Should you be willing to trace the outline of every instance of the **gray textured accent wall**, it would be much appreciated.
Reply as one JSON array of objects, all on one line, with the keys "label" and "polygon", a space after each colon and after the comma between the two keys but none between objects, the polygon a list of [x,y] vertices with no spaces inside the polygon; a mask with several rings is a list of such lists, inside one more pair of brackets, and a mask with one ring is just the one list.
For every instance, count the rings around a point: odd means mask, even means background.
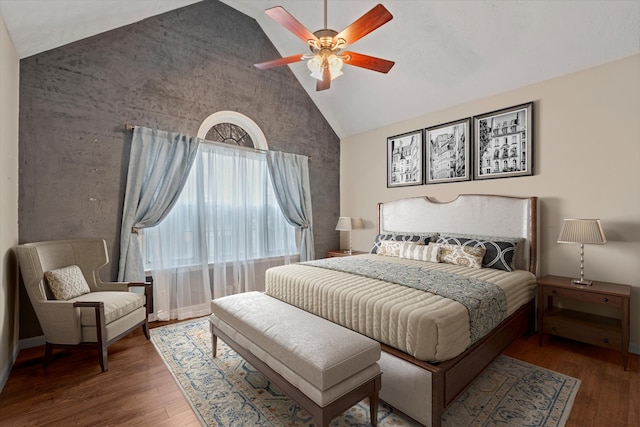
[{"label": "gray textured accent wall", "polygon": [[[21,60],[20,73],[19,176],[19,242],[100,236],[107,240],[112,264],[102,272],[104,280],[116,278],[119,255],[119,237],[131,133],[124,131],[124,122],[195,135],[202,121],[212,113],[224,110],[237,111],[253,119],[262,128],[271,149],[311,156],[310,175],[314,216],[315,249],[318,256],[339,246],[339,236],[334,230],[339,213],[339,139],[289,69],[285,67],[264,71],[256,69],[252,63],[280,57],[255,20],[215,0],[205,1]],[[21,302],[21,337],[38,336],[32,311]]]}]

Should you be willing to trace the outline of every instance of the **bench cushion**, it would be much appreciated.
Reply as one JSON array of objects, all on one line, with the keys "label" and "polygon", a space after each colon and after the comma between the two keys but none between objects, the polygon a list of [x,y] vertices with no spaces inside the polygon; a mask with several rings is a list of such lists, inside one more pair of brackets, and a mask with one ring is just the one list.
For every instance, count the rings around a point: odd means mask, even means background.
[{"label": "bench cushion", "polygon": [[381,350],[378,342],[353,331],[259,292],[249,292],[225,297],[211,301],[213,314],[269,354],[320,390],[324,391],[379,361]]}]

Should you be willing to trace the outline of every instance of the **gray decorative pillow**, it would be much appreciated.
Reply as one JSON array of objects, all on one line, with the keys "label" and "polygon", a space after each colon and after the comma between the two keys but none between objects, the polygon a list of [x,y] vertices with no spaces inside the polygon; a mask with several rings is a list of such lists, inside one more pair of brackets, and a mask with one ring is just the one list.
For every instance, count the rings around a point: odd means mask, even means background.
[{"label": "gray decorative pillow", "polygon": [[513,261],[518,245],[525,239],[519,238],[497,237],[482,236],[443,234],[438,238],[437,243],[485,248],[485,254],[482,263],[483,267],[497,269],[507,271],[514,271]]},{"label": "gray decorative pillow", "polygon": [[44,274],[50,288],[56,300],[68,300],[90,292],[90,288],[78,266],[74,265],[45,272]]},{"label": "gray decorative pillow", "polygon": [[413,242],[417,244],[427,245],[431,241],[435,241],[438,235],[437,233],[387,233],[385,234],[378,234],[374,240],[374,244],[370,252],[372,254],[377,254],[380,248],[380,242],[384,240],[400,241],[409,242]]}]

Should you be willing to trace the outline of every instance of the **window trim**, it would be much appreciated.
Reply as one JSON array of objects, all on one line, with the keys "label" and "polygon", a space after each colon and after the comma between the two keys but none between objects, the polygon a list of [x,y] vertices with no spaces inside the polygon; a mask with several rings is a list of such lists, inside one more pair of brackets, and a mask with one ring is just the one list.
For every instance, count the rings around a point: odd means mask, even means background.
[{"label": "window trim", "polygon": [[259,126],[249,117],[240,113],[232,111],[219,111],[208,116],[201,124],[197,133],[197,137],[204,139],[211,128],[220,123],[231,123],[244,129],[251,138],[254,144],[254,148],[260,150],[269,150],[266,138]]}]

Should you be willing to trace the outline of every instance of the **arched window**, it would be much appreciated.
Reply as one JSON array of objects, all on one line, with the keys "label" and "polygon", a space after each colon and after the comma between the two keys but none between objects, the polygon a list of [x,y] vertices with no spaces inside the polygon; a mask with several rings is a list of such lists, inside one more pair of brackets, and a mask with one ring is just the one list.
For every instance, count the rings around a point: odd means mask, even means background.
[{"label": "arched window", "polygon": [[234,144],[238,146],[251,147],[261,150],[268,150],[268,145],[263,132],[255,122],[243,114],[231,111],[221,111],[208,116],[202,123],[198,131],[197,136],[210,141],[223,143]]}]

